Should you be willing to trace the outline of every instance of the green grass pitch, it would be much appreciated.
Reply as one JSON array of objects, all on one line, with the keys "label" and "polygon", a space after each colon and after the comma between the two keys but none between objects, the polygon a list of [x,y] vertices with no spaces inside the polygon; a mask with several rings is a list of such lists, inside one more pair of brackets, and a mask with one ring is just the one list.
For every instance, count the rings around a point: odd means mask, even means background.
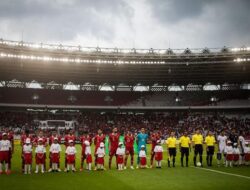
[{"label": "green grass pitch", "polygon": [[[55,173],[35,174],[27,175],[21,174],[20,170],[21,166],[20,151],[21,149],[19,145],[16,145],[12,161],[12,174],[8,176],[4,174],[0,176],[0,190],[30,190],[39,189],[46,190],[50,189],[57,190],[78,190],[82,189],[86,190],[101,189],[99,190],[108,189],[136,190],[159,189],[183,189],[187,190],[191,189],[193,190],[200,189],[198,190],[213,189],[238,189],[242,190],[246,189],[250,189],[250,167],[243,166],[238,168],[236,167],[233,168],[217,167],[215,157],[214,160],[214,165],[211,169],[240,175],[249,177],[249,178],[237,177],[200,169],[192,167],[192,152],[190,156],[190,168],[184,168],[180,167],[180,154],[178,151],[175,168],[168,168],[166,165],[166,151],[164,154],[163,169],[136,169],[134,170],[128,169],[124,171],[117,171],[114,166],[112,170],[100,171],[87,171],[79,172],[81,148],[77,145],[78,152],[77,155],[77,167],[78,171],[75,173],[64,173],[66,172]],[[61,168],[64,169],[64,156],[62,152],[61,157]],[[108,156],[106,156],[105,162],[107,167]],[[148,150],[150,150],[150,145],[148,145]],[[150,157],[148,154],[148,162]],[[112,163],[116,163],[114,159]],[[33,171],[35,167],[33,163]],[[48,162],[47,164],[47,170],[48,168]]]}]

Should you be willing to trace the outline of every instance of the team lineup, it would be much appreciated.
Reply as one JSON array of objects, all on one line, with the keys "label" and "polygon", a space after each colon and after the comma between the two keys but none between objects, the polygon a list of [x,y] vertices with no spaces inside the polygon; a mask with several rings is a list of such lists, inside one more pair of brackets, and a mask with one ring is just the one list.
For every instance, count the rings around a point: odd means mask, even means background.
[{"label": "team lineup", "polygon": [[[203,167],[203,152],[206,152],[206,163],[208,167],[212,166],[213,156],[215,152],[215,147],[218,143],[217,162],[218,165],[225,165],[225,167],[230,167],[242,165],[249,165],[250,157],[250,148],[242,135],[238,136],[232,133],[228,138],[223,131],[215,138],[212,132],[208,131],[205,139],[199,128],[197,129],[190,139],[188,132],[184,132],[181,137],[177,139],[174,132],[171,132],[168,138],[163,140],[159,131],[155,131],[149,136],[143,127],[138,134],[134,135],[131,131],[127,131],[122,142],[120,139],[120,135],[117,128],[113,128],[112,133],[108,135],[109,142],[108,147],[109,155],[108,168],[111,169],[113,157],[116,157],[116,170],[122,170],[127,169],[128,158],[130,157],[130,168],[134,170],[134,145],[136,142],[138,156],[136,162],[136,169],[151,168],[162,168],[162,163],[164,150],[162,145],[166,142],[167,150],[167,167],[175,167],[177,151],[179,146],[181,157],[180,161],[182,167],[189,167],[189,155],[190,151],[194,151],[193,164],[195,167],[199,166]],[[28,130],[21,136],[20,143],[22,150],[20,158],[22,165],[21,171],[25,174],[31,174],[33,158],[35,161],[35,173],[44,173],[46,170],[46,151],[49,150],[49,167],[48,172],[60,172],[62,167],[60,163],[60,155],[65,153],[64,168],[65,173],[71,171],[76,172],[76,156],[77,150],[75,146],[78,139],[81,143],[81,162],[79,171],[86,170],[92,170],[92,164],[95,170],[106,170],[104,163],[104,159],[106,155],[105,144],[106,135],[99,129],[96,135],[92,137],[86,133],[77,138],[71,129],[64,138],[65,152],[62,154],[61,142],[62,138],[58,136],[56,131],[53,131],[52,135],[48,138],[44,136],[42,131],[34,138],[30,135]],[[11,161],[14,150],[14,136],[10,133],[2,133],[0,137],[0,174],[11,174]],[[147,144],[150,138],[151,142],[150,163],[147,163]],[[94,153],[91,148],[92,142],[94,145]],[[45,148],[49,146],[47,150]]]}]

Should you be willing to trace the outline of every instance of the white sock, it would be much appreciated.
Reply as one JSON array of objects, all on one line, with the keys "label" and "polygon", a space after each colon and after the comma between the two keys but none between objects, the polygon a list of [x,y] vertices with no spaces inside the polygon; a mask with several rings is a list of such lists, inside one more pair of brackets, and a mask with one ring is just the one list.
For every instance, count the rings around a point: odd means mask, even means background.
[{"label": "white sock", "polygon": [[89,163],[88,166],[88,170],[91,170],[91,163]]},{"label": "white sock", "polygon": [[5,170],[7,173],[8,169],[8,163],[5,163]]},{"label": "white sock", "polygon": [[44,165],[42,163],[41,167],[41,171],[44,172]]},{"label": "white sock", "polygon": [[67,164],[67,170],[71,169],[70,168],[69,164]]},{"label": "white sock", "polygon": [[27,170],[28,167],[25,163],[24,170],[25,175],[26,174],[28,169]]},{"label": "white sock", "polygon": [[40,171],[39,170],[39,165],[36,165],[36,172]]},{"label": "white sock", "polygon": [[28,165],[28,173],[31,173],[31,165]]}]

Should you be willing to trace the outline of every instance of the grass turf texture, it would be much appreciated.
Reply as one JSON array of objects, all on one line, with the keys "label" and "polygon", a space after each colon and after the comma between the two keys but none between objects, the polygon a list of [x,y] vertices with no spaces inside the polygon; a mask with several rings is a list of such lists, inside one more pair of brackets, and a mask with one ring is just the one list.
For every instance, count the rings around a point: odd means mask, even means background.
[{"label": "grass turf texture", "polygon": [[[16,144],[12,162],[12,174],[8,176],[4,174],[0,176],[0,190],[10,189],[13,190],[17,189],[19,190],[26,189],[24,190],[34,189],[41,190],[39,189],[48,190],[46,189],[61,190],[96,189],[134,189],[138,190],[143,189],[145,190],[150,189],[186,189],[184,190],[193,189],[191,190],[200,189],[204,190],[207,189],[240,189],[242,190],[250,188],[250,179],[249,179],[221,174],[199,169],[192,167],[193,152],[191,152],[190,159],[190,168],[182,168],[180,165],[180,152],[177,153],[176,166],[175,168],[168,168],[166,160],[167,156],[165,151],[164,154],[163,169],[139,169],[131,170],[128,166],[128,169],[124,171],[117,171],[115,168],[115,159],[113,159],[113,166],[112,170],[100,171],[85,171],[79,173],[81,149],[79,145],[77,145],[78,152],[77,155],[77,167],[78,171],[75,173],[67,173],[63,172],[59,173],[52,173],[24,175],[20,173],[21,163],[20,155],[21,147]],[[250,167],[245,166],[241,167],[228,168],[222,167],[217,167],[215,157],[214,160],[214,166],[208,168],[211,169],[250,177]],[[61,155],[61,168],[64,169],[64,152]],[[105,166],[107,169],[108,161],[108,156],[105,157]],[[49,165],[49,159],[47,159],[47,170]],[[148,152],[148,165],[150,156]],[[147,146],[148,150],[150,150],[150,145]],[[128,165],[129,167],[130,160],[128,160]],[[33,163],[33,171],[35,167]],[[202,158],[205,162],[205,157]],[[136,162],[136,155],[135,157],[135,164]]]}]

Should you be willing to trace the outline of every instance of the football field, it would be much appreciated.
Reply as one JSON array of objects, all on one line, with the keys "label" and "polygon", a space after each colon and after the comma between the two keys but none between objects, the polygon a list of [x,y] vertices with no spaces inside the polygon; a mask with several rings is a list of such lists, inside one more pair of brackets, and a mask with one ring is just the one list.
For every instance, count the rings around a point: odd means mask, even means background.
[{"label": "football field", "polygon": [[[114,166],[112,170],[100,171],[86,171],[79,172],[80,164],[80,160],[79,160],[81,152],[79,144],[77,147],[78,151],[77,156],[77,173],[67,173],[63,172],[57,173],[50,173],[25,175],[20,172],[21,165],[20,152],[20,146],[16,144],[12,162],[12,174],[8,176],[4,174],[0,176],[0,189],[3,190],[7,189],[14,190],[16,189],[21,190],[23,189],[28,190],[34,189],[41,190],[39,189],[46,190],[51,189],[56,190],[101,189],[124,189],[129,190],[166,189],[183,189],[187,190],[192,189],[192,190],[201,189],[203,190],[208,189],[242,189],[240,190],[250,189],[250,166],[248,167],[244,166],[231,168],[217,167],[215,157],[214,160],[214,166],[207,168],[204,161],[204,168],[198,168],[192,167],[192,152],[190,156],[190,167],[186,168],[187,167],[182,168],[180,165],[180,152],[177,153],[176,168],[168,168],[166,160],[166,151],[164,154],[163,169],[139,169],[131,170],[128,166],[128,169],[123,171],[117,171]],[[64,155],[62,152],[61,157],[61,168],[64,169]],[[107,167],[108,156],[106,156],[106,169]],[[148,164],[150,157],[148,154]],[[49,165],[47,160],[47,170]],[[33,171],[35,166],[33,162]],[[205,155],[203,159],[205,162]],[[116,162],[114,158],[113,163]]]}]

